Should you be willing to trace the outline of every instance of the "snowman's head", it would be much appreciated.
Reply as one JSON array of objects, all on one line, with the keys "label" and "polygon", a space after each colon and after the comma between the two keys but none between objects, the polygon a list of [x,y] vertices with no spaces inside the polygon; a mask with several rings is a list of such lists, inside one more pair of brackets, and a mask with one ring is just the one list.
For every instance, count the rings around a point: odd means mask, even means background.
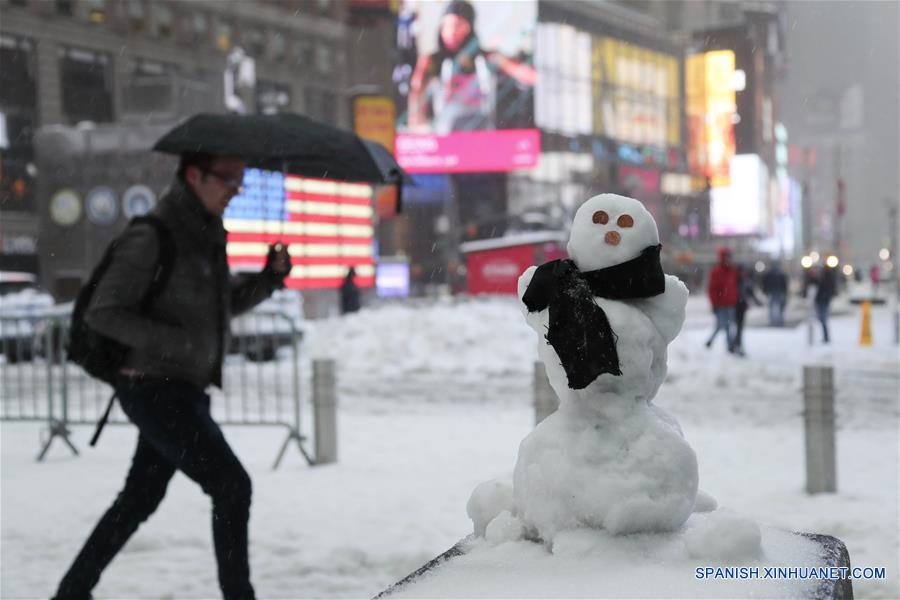
[{"label": "snowman's head", "polygon": [[643,204],[634,199],[614,194],[602,194],[589,199],[576,211],[567,248],[569,255],[581,271],[591,271],[619,264],[635,258],[647,247],[659,244],[659,235],[655,221]]}]

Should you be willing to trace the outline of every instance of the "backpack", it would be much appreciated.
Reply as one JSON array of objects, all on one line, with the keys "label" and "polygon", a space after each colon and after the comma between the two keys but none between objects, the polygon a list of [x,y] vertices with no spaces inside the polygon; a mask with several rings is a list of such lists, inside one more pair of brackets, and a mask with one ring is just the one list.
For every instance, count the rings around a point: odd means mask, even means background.
[{"label": "backpack", "polygon": [[[68,359],[83,368],[89,375],[112,385],[127,356],[128,347],[90,328],[84,320],[86,310],[100,281],[110,265],[115,249],[120,245],[123,236],[119,236],[110,243],[101,260],[94,269],[88,281],[80,290],[75,301],[70,324],[67,354]],[[140,224],[151,224],[155,230],[159,241],[159,254],[156,272],[150,287],[141,301],[140,310],[145,313],[149,308],[150,302],[161,293],[167,283],[173,267],[175,256],[174,240],[169,230],[157,216],[150,215],[133,218],[129,223],[128,228]],[[89,445],[94,446],[107,419],[115,398],[113,394]]]}]

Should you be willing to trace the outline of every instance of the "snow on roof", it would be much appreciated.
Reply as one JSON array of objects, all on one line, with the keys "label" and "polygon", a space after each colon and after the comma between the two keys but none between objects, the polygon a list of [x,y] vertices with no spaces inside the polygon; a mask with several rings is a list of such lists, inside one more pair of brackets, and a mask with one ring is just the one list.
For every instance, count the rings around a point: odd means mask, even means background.
[{"label": "snow on roof", "polygon": [[475,252],[493,249],[535,244],[549,242],[564,242],[568,239],[568,235],[564,232],[560,231],[538,231],[534,232],[527,232],[509,235],[503,237],[460,243],[460,250],[464,253]]}]

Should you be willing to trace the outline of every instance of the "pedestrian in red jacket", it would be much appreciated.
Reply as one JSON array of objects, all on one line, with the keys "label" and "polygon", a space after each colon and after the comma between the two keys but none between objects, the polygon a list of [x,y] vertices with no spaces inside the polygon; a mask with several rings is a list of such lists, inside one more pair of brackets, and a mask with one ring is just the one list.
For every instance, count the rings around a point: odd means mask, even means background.
[{"label": "pedestrian in red jacket", "polygon": [[739,299],[739,276],[738,271],[732,261],[732,250],[724,247],[718,250],[718,264],[711,270],[707,292],[716,318],[716,326],[705,346],[710,348],[716,336],[720,330],[725,332],[728,351],[732,353],[735,351],[735,337],[734,326],[736,309]]}]

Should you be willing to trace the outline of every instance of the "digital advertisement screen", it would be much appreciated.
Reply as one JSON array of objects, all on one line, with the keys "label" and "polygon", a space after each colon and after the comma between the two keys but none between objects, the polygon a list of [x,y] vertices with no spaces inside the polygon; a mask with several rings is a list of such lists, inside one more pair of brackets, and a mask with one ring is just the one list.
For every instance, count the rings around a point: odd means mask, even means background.
[{"label": "digital advertisement screen", "polygon": [[397,113],[396,158],[409,173],[500,172],[535,167],[540,151],[540,136],[534,122],[534,90],[538,75],[533,63],[534,34],[537,18],[537,0],[522,0],[518,2],[406,0],[401,3],[397,18],[397,43],[393,76]]},{"label": "digital advertisement screen", "polygon": [[751,235],[760,234],[764,207],[767,201],[769,185],[767,167],[756,154],[734,155],[730,161],[730,185],[711,189],[711,204],[710,208],[711,230],[714,235]]},{"label": "digital advertisement screen", "polygon": [[555,23],[539,23],[537,31],[535,57],[538,74],[535,98],[535,112],[536,122],[539,127],[566,135],[587,135],[593,132],[593,119],[591,74],[591,36],[570,25]]},{"label": "digital advertisement screen", "polygon": [[734,118],[736,111],[736,100],[734,83],[735,69],[735,53],[729,49],[688,56],[686,64],[686,108],[688,123],[688,160],[691,171],[709,178],[713,188],[727,186],[731,159],[735,154],[736,148],[734,129]]},{"label": "digital advertisement screen", "polygon": [[617,39],[597,36],[593,38],[591,65],[593,89],[593,133],[632,143],[664,147],[681,145],[681,135],[679,60],[674,56],[654,51]]},{"label": "digital advertisement screen", "polygon": [[373,189],[370,185],[302,178],[293,175],[248,168],[245,172],[243,192],[232,199],[224,215],[224,224],[228,234],[227,251],[229,265],[236,271],[257,271],[264,265],[270,244],[281,242],[289,245],[293,268],[286,282],[288,288],[303,289],[337,288],[341,284],[351,266],[355,267],[357,285],[363,288],[372,287],[375,282],[373,243],[374,236],[372,198]]},{"label": "digital advertisement screen", "polygon": [[376,266],[376,288],[377,292],[380,297],[406,297],[409,295],[410,283],[410,267],[408,263],[381,263]]}]

